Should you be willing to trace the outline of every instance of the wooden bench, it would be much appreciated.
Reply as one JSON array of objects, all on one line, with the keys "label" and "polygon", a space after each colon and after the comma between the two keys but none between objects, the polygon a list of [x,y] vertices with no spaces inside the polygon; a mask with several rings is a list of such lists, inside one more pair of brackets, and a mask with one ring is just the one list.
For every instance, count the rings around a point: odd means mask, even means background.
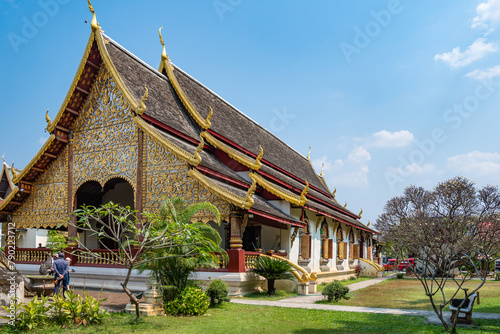
[{"label": "wooden bench", "polygon": [[[473,305],[475,300],[477,296],[477,294],[475,293],[469,297],[469,301],[468,305],[464,305],[460,310],[456,307],[451,304],[450,303],[449,308],[452,313],[451,319],[452,323],[457,317],[457,323],[471,324],[472,322],[472,318],[471,320]],[[465,316],[460,316],[461,313],[465,314]]]}]

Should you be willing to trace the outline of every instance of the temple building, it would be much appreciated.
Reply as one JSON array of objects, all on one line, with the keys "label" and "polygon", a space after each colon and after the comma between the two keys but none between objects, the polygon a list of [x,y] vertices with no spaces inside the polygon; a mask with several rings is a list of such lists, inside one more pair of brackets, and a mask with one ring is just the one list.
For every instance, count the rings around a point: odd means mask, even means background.
[{"label": "temple building", "polygon": [[[73,81],[59,111],[53,120],[46,115],[49,138],[24,169],[17,171],[4,163],[0,188],[0,220],[4,223],[3,234],[7,233],[8,222],[16,228],[17,242],[22,231],[58,228],[70,237],[77,237],[89,247],[105,254],[107,250],[95,236],[86,234],[65,223],[71,212],[83,204],[98,206],[109,201],[131,206],[140,212],[157,211],[165,197],[181,196],[189,202],[209,201],[219,208],[223,222],[218,227],[210,214],[201,214],[195,218],[217,227],[229,256],[229,263],[222,263],[220,269],[202,275],[229,280],[235,294],[252,289],[252,280],[245,273],[258,253],[272,250],[310,273],[315,273],[319,282],[352,275],[361,258],[374,261],[373,230],[360,222],[361,213],[355,214],[339,203],[328,187],[322,173],[317,175],[308,156],[306,158],[172,63],[167,55],[160,31],[160,38],[163,49],[158,70],[146,64],[101,31],[94,16],[90,37]],[[36,248],[38,244],[18,244],[15,255],[18,266],[27,272],[38,270],[38,265],[44,258],[44,249]],[[118,272],[120,268],[109,264],[79,257],[77,252],[71,264],[78,268],[77,274],[103,268],[109,273],[111,267]],[[117,245],[105,244],[111,249]]]}]

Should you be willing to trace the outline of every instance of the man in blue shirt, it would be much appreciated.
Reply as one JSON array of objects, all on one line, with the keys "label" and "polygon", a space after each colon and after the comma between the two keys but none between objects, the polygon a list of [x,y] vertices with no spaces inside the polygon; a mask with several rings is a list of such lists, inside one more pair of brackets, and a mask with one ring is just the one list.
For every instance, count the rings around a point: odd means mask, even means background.
[{"label": "man in blue shirt", "polygon": [[62,283],[63,288],[63,292],[62,294],[64,298],[64,291],[68,291],[66,274],[67,274],[69,270],[69,266],[68,262],[64,259],[64,253],[59,253],[59,258],[53,262],[53,266],[55,274],[55,285],[54,294],[57,295],[60,287]]}]

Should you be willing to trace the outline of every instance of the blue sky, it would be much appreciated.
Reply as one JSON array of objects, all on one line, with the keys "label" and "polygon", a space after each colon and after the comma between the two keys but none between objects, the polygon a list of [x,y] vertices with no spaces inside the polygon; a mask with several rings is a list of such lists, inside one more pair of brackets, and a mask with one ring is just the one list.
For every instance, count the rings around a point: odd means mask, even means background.
[{"label": "blue sky", "polygon": [[[243,112],[274,133],[303,155],[312,147],[311,157],[318,173],[324,163],[324,175],[331,188],[337,188],[337,200],[356,213],[363,207],[363,222],[375,221],[387,200],[402,193],[403,188],[413,183],[430,189],[438,182],[459,175],[473,179],[480,186],[500,183],[499,117],[500,87],[499,29],[500,21],[500,0],[445,1],[266,1],[262,0],[156,1],[113,1],[93,0],[98,21],[105,33],[150,65],[157,68],[162,54],[157,29],[164,25],[163,36],[172,61]],[[34,1],[0,0],[0,74],[2,140],[0,150],[9,164],[14,161],[17,168],[25,167],[49,135],[44,131],[46,108],[53,119],[61,105],[75,73],[90,33],[91,14],[85,0],[50,0]]]}]

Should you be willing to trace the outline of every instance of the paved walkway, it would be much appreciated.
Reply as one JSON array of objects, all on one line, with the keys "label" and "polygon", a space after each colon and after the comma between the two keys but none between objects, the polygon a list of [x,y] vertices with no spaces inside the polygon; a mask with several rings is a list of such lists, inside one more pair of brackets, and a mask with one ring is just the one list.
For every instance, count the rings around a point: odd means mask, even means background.
[{"label": "paved walkway", "polygon": [[[248,299],[239,298],[237,299],[231,299],[231,302],[238,304],[256,305],[282,307],[337,311],[371,313],[402,315],[425,316],[428,323],[441,324],[434,311],[400,309],[378,308],[350,306],[345,306],[325,304],[316,304],[315,302],[324,298],[320,293],[312,295],[293,297],[275,301]],[[381,282],[395,275],[390,275],[383,277],[369,280],[349,285],[350,291],[355,291]],[[478,319],[483,319],[500,320],[500,314],[496,313],[483,313],[473,312],[473,318]],[[451,312],[444,312],[445,318],[449,319],[451,316]]]}]

